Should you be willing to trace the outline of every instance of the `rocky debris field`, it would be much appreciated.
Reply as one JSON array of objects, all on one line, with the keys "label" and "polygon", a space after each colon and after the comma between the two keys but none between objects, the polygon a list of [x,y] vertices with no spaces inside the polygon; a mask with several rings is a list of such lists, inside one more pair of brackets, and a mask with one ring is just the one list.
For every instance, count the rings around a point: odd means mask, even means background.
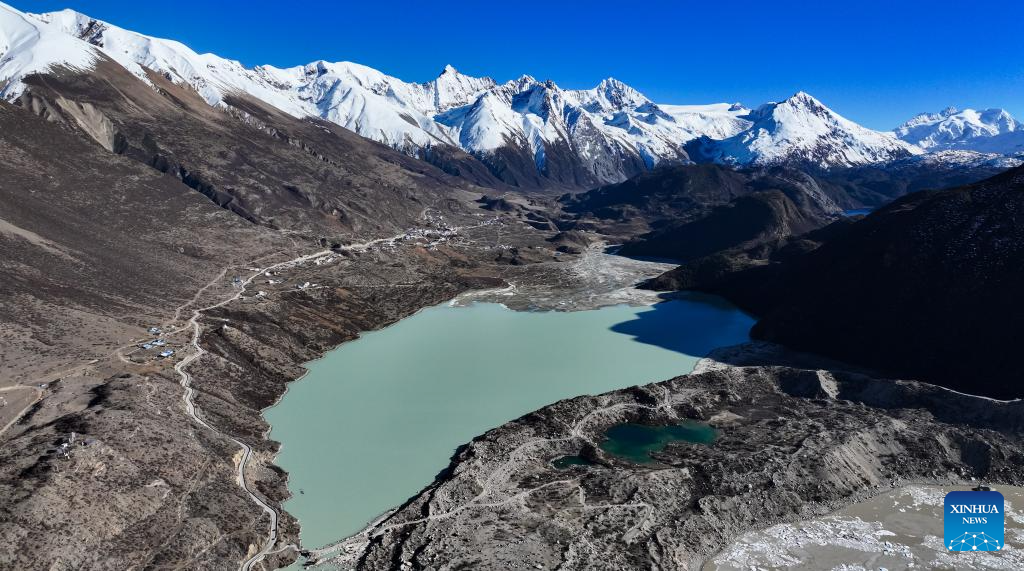
[{"label": "rocky debris field", "polygon": [[[957,484],[979,480],[1018,485],[1024,481],[1023,403],[999,403],[915,382],[883,380],[857,373],[792,366],[702,367],[703,372],[651,385],[558,402],[486,433],[460,449],[445,472],[418,496],[362,533],[311,555],[326,565],[366,569],[697,569],[742,533],[777,523],[814,517],[910,483]],[[610,455],[599,447],[609,426],[627,422],[660,425],[679,423],[686,418],[706,422],[721,431],[712,445],[675,442],[652,454],[652,463],[638,464]],[[592,464],[558,469],[551,461],[567,455],[581,455]]]},{"label": "rocky debris field", "polygon": [[849,506],[826,516],[772,526],[766,529],[745,534],[714,557],[705,567],[708,571],[758,571],[783,567],[795,570],[844,569],[947,569],[969,570],[992,569],[1011,571],[1024,568],[1024,550],[1020,549],[1024,535],[1024,516],[1019,507],[1024,499],[1024,489],[1012,486],[996,486],[1005,498],[1005,537],[1007,544],[996,550],[967,553],[950,552],[944,542],[943,518],[944,498],[947,492],[956,490],[967,491],[972,487],[958,486],[909,485]]}]

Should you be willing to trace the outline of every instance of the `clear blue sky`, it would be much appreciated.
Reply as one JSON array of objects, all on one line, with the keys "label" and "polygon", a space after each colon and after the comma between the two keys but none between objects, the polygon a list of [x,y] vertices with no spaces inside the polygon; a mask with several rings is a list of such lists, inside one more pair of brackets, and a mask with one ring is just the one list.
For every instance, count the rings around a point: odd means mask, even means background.
[{"label": "clear blue sky", "polygon": [[48,11],[68,7],[141,33],[180,40],[199,52],[212,52],[252,65],[264,63],[287,67],[319,59],[356,61],[406,80],[428,81],[449,62],[463,72],[506,80],[527,73],[569,88],[590,87],[603,78],[614,75],[661,103],[696,103],[738,101],[751,106],[805,89],[848,118],[877,129],[889,129],[917,112],[937,110],[946,106],[1003,107],[1024,119],[1024,2],[981,0],[970,2],[880,0],[751,2],[738,0],[608,2],[386,1],[337,2],[318,0],[280,2],[223,0],[118,1],[110,0],[6,0],[25,11]]}]

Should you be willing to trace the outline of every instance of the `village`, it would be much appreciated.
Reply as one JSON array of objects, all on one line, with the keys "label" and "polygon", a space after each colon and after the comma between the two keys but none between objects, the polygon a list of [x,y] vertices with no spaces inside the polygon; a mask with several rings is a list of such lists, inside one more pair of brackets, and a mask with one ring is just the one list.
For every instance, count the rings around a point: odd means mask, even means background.
[{"label": "village", "polygon": [[[453,226],[442,216],[427,209],[422,215],[423,225],[407,229],[401,234],[356,245],[333,245],[330,252],[307,261],[311,266],[305,275],[299,275],[294,270],[306,264],[288,264],[269,269],[248,266],[245,270],[256,274],[246,278],[239,274],[231,277],[230,282],[232,288],[240,291],[239,300],[245,303],[257,303],[274,295],[291,292],[308,292],[329,286],[311,280],[317,267],[328,266],[372,247],[385,251],[393,251],[401,245],[416,246],[431,250],[465,238],[461,232],[500,224],[501,216],[489,217],[473,225],[462,227]],[[122,359],[135,364],[158,364],[170,366],[176,363],[187,343],[186,339],[175,339],[185,330],[181,323],[172,322],[167,324],[149,326],[146,330],[146,336],[132,340],[131,350],[122,354]],[[256,283],[264,287],[248,289]],[[492,248],[501,249],[501,244]]]}]

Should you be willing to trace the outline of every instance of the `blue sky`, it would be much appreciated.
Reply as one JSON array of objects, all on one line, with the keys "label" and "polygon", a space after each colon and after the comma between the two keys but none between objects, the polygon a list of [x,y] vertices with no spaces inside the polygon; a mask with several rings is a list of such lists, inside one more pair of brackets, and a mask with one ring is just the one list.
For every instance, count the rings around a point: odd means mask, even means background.
[{"label": "blue sky", "polygon": [[700,103],[737,100],[749,106],[784,98],[802,88],[849,118],[873,128],[888,129],[916,113],[953,105],[963,107],[1003,107],[1024,119],[1024,42],[1020,38],[1024,2],[978,0],[973,2],[865,0],[843,2],[779,0],[764,2],[730,1],[557,2],[389,1],[336,2],[316,0],[282,2],[221,0],[123,1],[105,0],[7,0],[25,11],[48,11],[67,7],[142,33],[180,40],[194,49],[240,60],[245,64],[296,65],[318,59],[356,61],[406,80],[431,80],[448,62],[463,72],[506,80],[527,73],[569,88],[590,87],[608,75],[621,79],[661,103]]}]

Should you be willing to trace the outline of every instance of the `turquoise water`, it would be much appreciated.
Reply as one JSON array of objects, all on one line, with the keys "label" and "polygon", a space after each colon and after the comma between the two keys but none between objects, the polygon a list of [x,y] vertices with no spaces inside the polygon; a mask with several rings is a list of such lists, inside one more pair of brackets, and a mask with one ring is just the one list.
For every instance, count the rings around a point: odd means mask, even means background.
[{"label": "turquoise water", "polygon": [[667,379],[691,371],[698,358],[714,348],[747,341],[752,319],[716,298],[692,298],[643,307],[618,306],[579,312],[514,312],[496,304],[475,304],[468,307],[437,306],[427,309],[388,328],[365,335],[328,353],[323,359],[308,364],[309,374],[292,384],[280,403],[264,412],[273,428],[270,437],[284,444],[276,463],[290,473],[289,487],[293,495],[283,507],[301,521],[303,547],[316,548],[359,531],[371,520],[415,495],[446,467],[456,448],[490,429],[557,400]]},{"label": "turquoise water", "polygon": [[593,465],[593,462],[584,457],[577,455],[570,455],[558,458],[552,461],[552,465],[557,469],[567,469],[576,466],[588,466]]},{"label": "turquoise water", "polygon": [[692,421],[685,421],[676,425],[656,426],[628,423],[612,426],[606,432],[606,439],[599,445],[604,451],[637,463],[648,463],[652,461],[650,454],[662,450],[669,442],[678,441],[702,444],[711,444],[717,436],[717,431],[709,425]]}]

